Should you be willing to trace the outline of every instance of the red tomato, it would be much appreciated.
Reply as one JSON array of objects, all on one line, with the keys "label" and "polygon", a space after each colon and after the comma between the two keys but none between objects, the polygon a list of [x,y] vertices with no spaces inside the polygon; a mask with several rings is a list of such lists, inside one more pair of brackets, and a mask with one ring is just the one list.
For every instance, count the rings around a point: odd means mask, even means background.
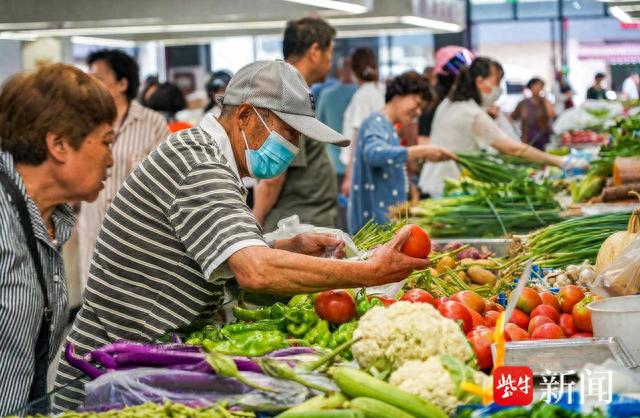
[{"label": "red tomato", "polygon": [[548,305],[552,307],[558,311],[559,312],[561,311],[560,306],[560,305],[556,296],[551,292],[546,291],[548,292],[544,292],[540,293],[542,304]]},{"label": "red tomato", "polygon": [[486,322],[483,316],[479,314],[479,313],[472,309],[468,309],[469,313],[471,314],[472,320],[472,327],[474,328],[480,326],[486,326]]},{"label": "red tomato", "polygon": [[377,299],[381,301],[384,305],[384,306],[388,306],[391,305],[396,302],[396,300],[383,296],[377,295],[373,295],[368,297],[368,300]]},{"label": "red tomato", "polygon": [[346,290],[332,290],[322,292],[315,298],[315,310],[319,317],[329,322],[336,324],[341,324],[351,321],[356,315],[356,305],[352,296]]},{"label": "red tomato", "polygon": [[474,292],[472,291],[466,290],[455,293],[450,299],[461,303],[470,310],[472,310],[480,314],[484,313],[486,306],[484,299]]},{"label": "red tomato", "polygon": [[491,329],[484,327],[478,327],[477,329],[468,334],[467,338],[475,353],[477,365],[480,370],[488,370],[493,366],[493,362],[491,350],[491,346],[493,342],[493,332]]},{"label": "red tomato", "polygon": [[500,315],[500,313],[496,311],[486,311],[484,315],[485,323],[487,326],[492,327],[496,325],[497,320]]},{"label": "red tomato", "polygon": [[593,334],[591,333],[577,333],[569,337],[572,338],[592,338],[593,336]]},{"label": "red tomato", "polygon": [[422,289],[412,289],[404,293],[400,300],[403,301],[408,301],[414,303],[427,303],[435,306],[435,300],[432,295],[428,292]]},{"label": "red tomato", "polygon": [[442,297],[435,299],[435,307],[438,308],[441,304],[450,300],[450,298],[446,297]]},{"label": "red tomato", "polygon": [[449,300],[439,305],[438,310],[444,317],[457,321],[461,324],[463,332],[466,334],[472,329],[473,323],[473,319],[470,312],[465,306],[458,302]]},{"label": "red tomato", "polygon": [[431,249],[431,241],[427,233],[423,229],[416,225],[411,225],[411,235],[401,248],[402,253],[410,257],[426,259],[430,253]]},{"label": "red tomato", "polygon": [[521,341],[529,339],[528,333],[523,329],[519,327],[513,323],[508,323],[505,328],[505,341]]},{"label": "red tomato", "polygon": [[575,325],[573,315],[564,313],[560,315],[559,324],[564,334],[569,337],[577,333],[577,330]]},{"label": "red tomato", "polygon": [[572,285],[567,285],[560,289],[558,296],[559,301],[562,312],[567,313],[571,313],[574,305],[581,301],[584,297],[584,293],[578,286]]},{"label": "red tomato", "polygon": [[572,312],[573,320],[577,329],[582,332],[586,332],[593,333],[592,327],[591,314],[587,306],[591,301],[590,297],[586,297],[578,303],[573,307]]},{"label": "red tomato", "polygon": [[549,318],[545,316],[537,316],[532,318],[531,317],[528,328],[528,332],[530,336],[532,335],[535,329],[542,325],[546,323],[553,323],[553,321]]},{"label": "red tomato", "polygon": [[534,330],[531,336],[532,339],[556,339],[565,338],[561,328],[557,324],[553,323],[548,323],[540,326]]},{"label": "red tomato", "polygon": [[523,330],[527,328],[529,323],[529,319],[528,315],[518,309],[514,309],[514,310],[508,322],[516,325],[522,329],[524,329]]},{"label": "red tomato", "polygon": [[525,313],[530,314],[533,309],[542,303],[540,296],[534,289],[525,287],[522,291],[517,303],[516,307]]},{"label": "red tomato", "polygon": [[531,318],[538,316],[545,316],[551,319],[553,322],[557,324],[559,320],[559,314],[552,306],[542,304],[537,306],[531,313]]}]

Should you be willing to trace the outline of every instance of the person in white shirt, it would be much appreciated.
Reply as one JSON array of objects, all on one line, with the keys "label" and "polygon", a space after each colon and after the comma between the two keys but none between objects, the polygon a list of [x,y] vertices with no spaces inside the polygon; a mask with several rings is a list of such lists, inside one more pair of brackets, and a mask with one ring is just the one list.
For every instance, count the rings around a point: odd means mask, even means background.
[{"label": "person in white shirt", "polygon": [[622,85],[622,97],[627,100],[636,100],[640,98],[639,89],[640,79],[640,75],[636,72],[632,72],[624,81]]},{"label": "person in white shirt", "polygon": [[[444,99],[437,109],[434,117],[431,134],[431,144],[442,146],[456,153],[479,151],[483,148],[492,147],[505,154],[522,157],[528,160],[562,166],[565,162],[564,158],[545,153],[508,136],[487,113],[484,109],[496,102],[502,93],[499,84],[503,74],[503,70],[499,63],[485,57],[477,57],[469,68],[462,70],[448,98]],[[442,195],[446,178],[459,178],[460,172],[454,161],[431,163],[425,164],[421,174],[419,185],[423,193],[427,193],[434,197]]]},{"label": "person in white shirt", "polygon": [[359,85],[346,110],[343,120],[343,135],[352,140],[351,145],[341,150],[340,159],[346,168],[341,190],[343,196],[349,196],[353,161],[353,152],[359,128],[364,120],[372,113],[381,109],[385,104],[385,85],[379,82],[377,59],[374,52],[367,48],[359,48],[352,55],[351,59],[353,71]]}]

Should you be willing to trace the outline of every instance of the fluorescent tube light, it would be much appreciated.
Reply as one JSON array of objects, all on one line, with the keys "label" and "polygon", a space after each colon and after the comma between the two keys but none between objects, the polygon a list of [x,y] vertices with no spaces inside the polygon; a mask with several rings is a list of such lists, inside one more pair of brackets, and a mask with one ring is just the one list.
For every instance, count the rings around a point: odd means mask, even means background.
[{"label": "fluorescent tube light", "polygon": [[634,19],[626,12],[619,7],[615,6],[609,8],[609,12],[620,21],[623,23],[634,23]]},{"label": "fluorescent tube light", "polygon": [[355,14],[365,13],[370,10],[367,6],[346,1],[330,0],[283,0],[285,1],[302,4],[315,7],[322,8],[331,9],[345,12]]},{"label": "fluorescent tube light", "polygon": [[414,16],[403,16],[400,18],[400,22],[406,24],[416,26],[423,27],[436,30],[440,30],[450,32],[458,32],[462,31],[462,27],[458,24]]}]

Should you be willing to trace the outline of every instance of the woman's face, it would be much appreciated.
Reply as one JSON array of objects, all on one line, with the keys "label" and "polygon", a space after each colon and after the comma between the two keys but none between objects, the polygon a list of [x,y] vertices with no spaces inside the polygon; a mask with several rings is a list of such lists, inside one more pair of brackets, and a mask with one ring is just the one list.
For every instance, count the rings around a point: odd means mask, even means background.
[{"label": "woman's face", "polygon": [[100,81],[109,91],[114,99],[126,99],[126,93],[128,86],[128,82],[126,78],[118,80],[115,73],[107,62],[103,60],[97,60],[90,65],[90,73]]},{"label": "woman's face", "polygon": [[493,65],[490,67],[489,75],[485,78],[478,76],[476,79],[476,86],[481,93],[490,94],[494,88],[499,86],[500,82],[500,74]]},{"label": "woman's face", "polygon": [[540,96],[541,93],[544,87],[544,83],[540,82],[535,82],[535,83],[531,85],[530,90],[533,96]]},{"label": "woman's face", "polygon": [[411,94],[403,96],[397,96],[396,110],[396,114],[398,118],[398,122],[403,125],[407,125],[413,123],[421,115],[424,103],[424,102],[421,96],[417,94]]},{"label": "woman's face", "polygon": [[111,149],[114,137],[114,133],[111,124],[103,123],[93,130],[84,140],[77,150],[69,146],[69,153],[62,168],[61,179],[70,196],[70,201],[93,201],[97,198],[99,193],[104,187],[103,183],[107,177],[107,171],[113,164]]}]

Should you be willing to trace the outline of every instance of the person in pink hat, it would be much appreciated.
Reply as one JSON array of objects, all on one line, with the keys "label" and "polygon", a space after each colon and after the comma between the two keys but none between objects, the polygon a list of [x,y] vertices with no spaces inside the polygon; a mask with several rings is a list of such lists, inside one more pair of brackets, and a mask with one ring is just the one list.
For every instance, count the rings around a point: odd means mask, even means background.
[{"label": "person in pink hat", "polygon": [[431,127],[436,108],[440,103],[449,93],[458,75],[462,69],[468,67],[473,60],[474,56],[472,52],[465,48],[460,46],[446,46],[437,50],[435,56],[435,65],[432,71],[435,78],[435,84],[434,88],[436,95],[434,105],[424,112],[419,121],[419,135],[425,137],[429,137],[431,133]]}]

